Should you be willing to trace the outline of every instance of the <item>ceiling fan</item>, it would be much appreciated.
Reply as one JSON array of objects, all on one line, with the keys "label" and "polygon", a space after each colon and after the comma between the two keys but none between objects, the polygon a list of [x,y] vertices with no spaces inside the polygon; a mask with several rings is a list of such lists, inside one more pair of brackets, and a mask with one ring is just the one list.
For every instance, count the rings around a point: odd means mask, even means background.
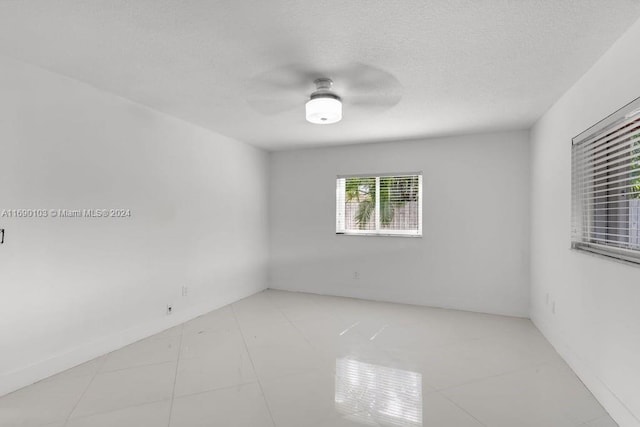
[{"label": "ceiling fan", "polygon": [[266,71],[253,77],[248,83],[248,92],[247,101],[254,110],[266,115],[275,115],[298,109],[311,124],[330,124],[339,122],[343,117],[343,111],[349,118],[368,117],[389,109],[398,103],[402,96],[402,87],[397,79],[389,73],[378,68],[360,63],[354,63],[347,66],[324,70],[316,70],[300,64],[291,64]]},{"label": "ceiling fan", "polygon": [[318,124],[331,124],[339,122],[342,118],[342,101],[340,97],[331,90],[333,83],[332,79],[324,78],[315,79],[316,90],[310,95],[310,99],[305,103],[306,120],[311,123]]}]

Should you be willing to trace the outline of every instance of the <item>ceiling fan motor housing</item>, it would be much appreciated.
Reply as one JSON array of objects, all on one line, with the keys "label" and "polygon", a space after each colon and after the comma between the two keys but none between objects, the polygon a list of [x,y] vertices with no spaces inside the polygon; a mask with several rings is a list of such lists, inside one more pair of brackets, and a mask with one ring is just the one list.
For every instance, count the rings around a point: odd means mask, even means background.
[{"label": "ceiling fan motor housing", "polygon": [[306,104],[306,120],[315,124],[330,124],[339,122],[342,118],[342,105],[341,98],[332,91],[331,88],[333,83],[331,79],[325,78],[321,78],[314,81],[317,89],[311,95],[309,100]]}]

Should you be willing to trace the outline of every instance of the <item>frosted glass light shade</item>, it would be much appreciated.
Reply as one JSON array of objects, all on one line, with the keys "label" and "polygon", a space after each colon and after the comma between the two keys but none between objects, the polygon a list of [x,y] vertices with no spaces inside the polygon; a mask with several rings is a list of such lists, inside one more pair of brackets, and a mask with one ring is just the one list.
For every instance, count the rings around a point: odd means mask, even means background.
[{"label": "frosted glass light shade", "polygon": [[306,120],[315,124],[330,124],[338,122],[342,119],[342,104],[340,100],[332,97],[317,97],[310,100],[306,103]]}]

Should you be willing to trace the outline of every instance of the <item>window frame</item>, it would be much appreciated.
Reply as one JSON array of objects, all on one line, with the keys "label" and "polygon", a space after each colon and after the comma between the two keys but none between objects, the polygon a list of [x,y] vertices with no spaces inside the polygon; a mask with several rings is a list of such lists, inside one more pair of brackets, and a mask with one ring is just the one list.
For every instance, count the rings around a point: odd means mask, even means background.
[{"label": "window frame", "polygon": [[[423,174],[420,170],[419,172],[383,173],[359,174],[341,174],[336,176],[336,207],[335,211],[336,219],[336,235],[353,236],[396,237],[405,237],[422,238],[423,234]],[[380,178],[391,177],[403,177],[405,176],[409,177],[418,176],[418,230],[398,230],[382,229],[380,222]],[[353,229],[347,230],[344,223],[346,214],[345,211],[345,189],[342,185],[342,195],[338,187],[339,180],[349,178],[375,178],[375,183],[376,202],[374,214],[375,220],[375,230],[363,230]]]},{"label": "window frame", "polygon": [[[593,171],[591,175],[579,176],[584,170],[585,166],[583,158],[578,158],[582,153],[580,146],[618,128],[622,129],[621,124],[628,122],[636,116],[640,117],[640,96],[574,137],[571,142],[571,249],[580,252],[593,254],[637,266],[640,266],[640,248],[625,248],[615,245],[607,239],[599,243],[590,234],[601,234],[609,232],[598,232],[598,227],[606,229],[611,227],[592,224],[595,222],[604,220],[609,221],[610,209],[620,209],[618,208],[608,208],[604,213],[608,216],[598,219],[593,211],[585,210],[584,205],[589,202],[584,197],[584,179],[594,182],[594,176],[605,173],[609,164],[605,162],[606,168],[598,167],[600,172]],[[631,153],[628,162],[614,168],[621,169],[625,167],[633,168],[635,161]],[[602,178],[598,178],[600,188],[609,181]],[[627,244],[631,246],[631,226],[626,228],[630,236]],[[638,130],[634,130],[629,133],[631,140],[634,135],[639,135]],[[598,193],[605,192],[605,196],[597,197],[607,197],[607,186],[606,188],[597,190]],[[607,157],[615,157],[615,153],[603,155]],[[617,174],[616,179],[626,175]],[[614,181],[608,185],[619,185]],[[585,232],[585,227],[592,227]],[[612,164],[617,163],[613,159]],[[632,199],[623,199],[627,201]]]}]

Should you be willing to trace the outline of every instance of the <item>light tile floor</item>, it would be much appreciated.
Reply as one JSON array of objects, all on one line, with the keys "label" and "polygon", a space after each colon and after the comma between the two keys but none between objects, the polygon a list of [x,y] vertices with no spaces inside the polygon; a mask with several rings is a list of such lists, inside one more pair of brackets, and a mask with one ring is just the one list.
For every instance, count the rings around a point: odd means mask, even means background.
[{"label": "light tile floor", "polygon": [[24,426],[75,427],[192,427],[201,426],[244,427],[345,427],[350,426],[529,427],[617,426],[529,320],[523,319],[404,305],[268,290],[220,309],[0,398],[0,427]]}]

